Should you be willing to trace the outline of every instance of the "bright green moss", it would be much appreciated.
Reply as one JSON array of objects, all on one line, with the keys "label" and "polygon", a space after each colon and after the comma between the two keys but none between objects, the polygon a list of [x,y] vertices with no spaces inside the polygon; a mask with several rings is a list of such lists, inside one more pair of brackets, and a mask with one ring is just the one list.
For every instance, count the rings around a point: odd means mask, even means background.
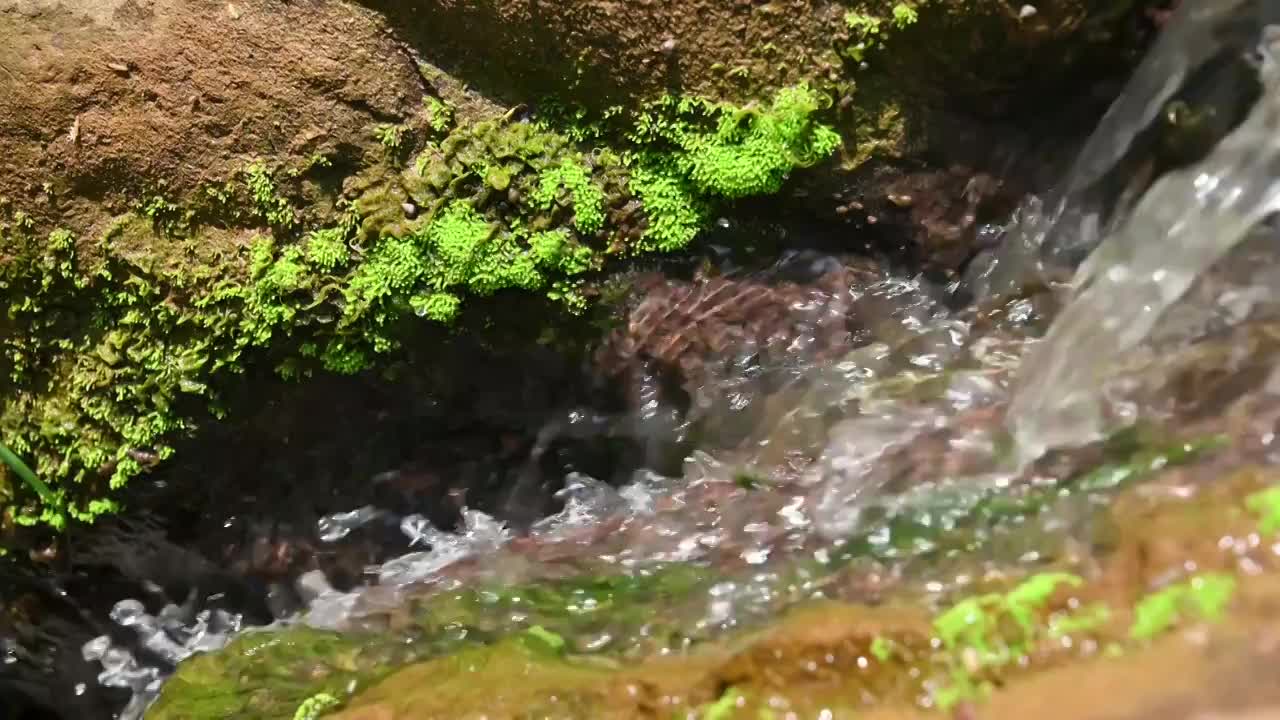
[{"label": "bright green moss", "polygon": [[1252,494],[1246,500],[1246,508],[1259,519],[1259,529],[1262,533],[1269,534],[1280,532],[1280,486],[1276,486]]},{"label": "bright green moss", "polygon": [[452,121],[453,113],[452,107],[435,97],[427,96],[424,101],[428,115],[428,122],[430,127],[437,133],[441,133],[447,130]]},{"label": "bright green moss", "polygon": [[1216,621],[1221,618],[1235,591],[1237,581],[1229,575],[1210,573],[1197,576],[1146,596],[1134,607],[1134,619],[1128,635],[1134,640],[1147,640],[1166,632],[1182,620],[1193,619]]},{"label": "bright green moss", "polygon": [[425,236],[426,246],[433,256],[428,279],[429,285],[437,291],[446,291],[452,288],[465,287],[480,295],[487,295],[504,288],[538,289],[546,280],[537,269],[533,257],[522,249],[510,233],[500,233],[496,227],[487,221],[467,202],[454,202],[447,206],[431,224]]},{"label": "bright green moss", "polygon": [[427,274],[425,256],[413,237],[398,238],[386,236],[367,254],[363,261],[353,272],[344,291],[346,302],[344,313],[349,321],[362,318],[376,305],[387,299],[413,290]]},{"label": "bright green moss", "polygon": [[293,715],[293,720],[316,720],[329,711],[337,707],[341,704],[337,698],[328,693],[319,693],[308,698],[301,703]]},{"label": "bright green moss", "polygon": [[[227,413],[217,389],[252,364],[270,357],[279,375],[292,380],[323,371],[348,374],[366,371],[398,346],[398,333],[413,320],[446,324],[458,321],[470,297],[516,290],[537,293],[573,313],[588,307],[582,274],[602,268],[610,255],[679,250],[695,238],[718,202],[777,190],[792,169],[820,161],[836,147],[833,132],[815,120],[825,101],[802,85],[779,93],[771,104],[743,109],[689,98],[662,100],[631,119],[611,110],[593,131],[590,162],[568,132],[503,117],[457,121],[448,103],[426,101],[431,140],[413,167],[403,168],[387,157],[352,180],[356,199],[330,209],[332,227],[299,227],[302,216],[285,196],[297,196],[302,171],[276,172],[257,159],[228,181],[202,187],[186,207],[156,194],[99,239],[77,238],[62,230],[38,239],[29,218],[15,213],[0,217],[0,254],[13,260],[0,267],[8,327],[24,329],[0,338],[3,366],[14,389],[0,413],[0,439],[50,486],[44,497],[19,481],[0,487],[0,501],[14,505],[18,522],[63,526],[70,519],[89,521],[116,508],[112,492],[170,455],[175,440],[196,431],[203,418]],[[625,206],[629,197],[641,200],[643,227],[610,228],[606,209]],[[380,127],[377,139],[392,150],[404,147],[413,124]],[[81,246],[92,246],[92,264],[80,260]]]},{"label": "bright green moss", "polygon": [[342,339],[335,339],[329,342],[319,357],[325,369],[339,374],[355,374],[369,368],[373,364],[364,348],[356,346]]},{"label": "bright green moss", "polygon": [[326,272],[331,272],[348,262],[350,255],[346,242],[346,231],[342,228],[336,227],[310,232],[307,237],[306,244],[306,260],[316,269]]},{"label": "bright green moss", "polygon": [[561,272],[566,275],[576,275],[591,269],[594,255],[589,247],[573,244],[570,239],[570,234],[564,230],[553,230],[534,233],[529,239],[529,247],[535,261],[540,267]]},{"label": "bright green moss", "polygon": [[[431,224],[426,234],[426,244],[440,261],[431,271],[430,284],[437,289],[444,290],[450,287],[469,284],[479,265],[491,265],[493,251],[498,243],[489,243],[490,238],[494,236],[496,228],[488,222],[468,203],[459,201],[450,204]],[[483,279],[480,284],[489,285]]]},{"label": "bright green moss", "polygon": [[567,160],[560,164],[543,172],[533,198],[534,202],[544,209],[550,209],[562,187],[568,190],[574,207],[574,225],[581,232],[591,234],[599,231],[605,224],[604,203],[604,194],[591,180],[587,171],[579,161]]},{"label": "bright green moss", "polygon": [[977,698],[984,691],[982,683],[974,677],[974,671],[1005,666],[1030,653],[1040,639],[1046,607],[1053,594],[1062,586],[1079,586],[1083,581],[1077,576],[1065,573],[1040,573],[1029,578],[1005,594],[989,594],[963,599],[936,617],[933,624],[937,638],[949,653],[950,683],[934,691],[934,701],[945,710],[961,700]]},{"label": "bright green moss", "polygon": [[289,202],[278,194],[276,184],[263,161],[255,161],[244,169],[245,180],[255,207],[262,219],[272,226],[286,228],[295,224],[294,210]]},{"label": "bright green moss", "polygon": [[675,172],[674,168],[649,161],[634,168],[631,178],[631,187],[642,201],[647,217],[647,226],[636,249],[641,252],[661,251],[672,252],[686,247],[700,231],[705,224],[709,211],[708,204],[694,193],[687,180]]},{"label": "bright green moss", "polygon": [[892,9],[892,21],[894,26],[900,30],[916,23],[919,17],[917,11],[913,6],[902,3],[898,3]]},{"label": "bright green moss", "polygon": [[845,51],[846,55],[856,62],[863,62],[869,50],[883,48],[889,35],[888,28],[902,30],[918,22],[919,18],[918,6],[923,3],[900,3],[893,5],[888,22],[876,16],[857,10],[847,11],[844,17],[845,23],[850,30],[852,43]]},{"label": "bright green moss", "polygon": [[701,193],[730,199],[775,193],[793,168],[808,166],[828,157],[839,146],[840,138],[834,130],[812,122],[812,115],[821,108],[820,95],[804,86],[781,90],[767,111],[722,112],[715,131],[710,133],[680,133],[678,141],[683,151],[677,156],[676,164]]},{"label": "bright green moss", "polygon": [[399,150],[402,144],[405,127],[398,125],[384,124],[376,127],[374,131],[374,135],[378,142],[386,149],[393,152]]},{"label": "bright green moss", "polygon": [[629,135],[633,143],[651,148],[631,155],[631,188],[644,203],[648,224],[637,250],[673,251],[686,246],[703,226],[713,202],[776,193],[794,168],[811,166],[830,156],[840,144],[839,134],[814,119],[827,99],[804,84],[780,90],[768,108],[735,108],[693,99],[666,98],[647,109]]},{"label": "bright green moss", "polygon": [[445,324],[452,323],[458,316],[461,306],[461,299],[456,295],[449,293],[432,293],[424,295],[418,295],[411,298],[410,303],[417,315]]}]

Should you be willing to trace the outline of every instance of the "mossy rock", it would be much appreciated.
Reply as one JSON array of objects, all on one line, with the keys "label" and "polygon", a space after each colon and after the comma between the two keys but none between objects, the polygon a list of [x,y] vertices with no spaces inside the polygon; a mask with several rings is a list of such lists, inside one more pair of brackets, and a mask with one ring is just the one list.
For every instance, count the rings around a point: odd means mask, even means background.
[{"label": "mossy rock", "polygon": [[[273,712],[244,716],[288,718],[291,705],[319,693],[332,694],[341,705],[332,718],[413,720],[442,717],[519,717],[623,718],[652,716],[755,717],[791,711],[808,718],[826,710],[834,717],[902,716],[969,703],[985,704],[983,716],[1014,717],[1030,700],[1061,696],[1070,708],[1081,706],[1069,697],[1071,687],[1103,687],[1116,672],[1133,680],[1171,664],[1198,677],[1224,677],[1273,650],[1250,639],[1260,628],[1274,626],[1279,569],[1266,544],[1244,541],[1270,520],[1277,477],[1268,470],[1245,469],[1219,478],[1190,497],[1131,490],[1101,515],[1122,532],[1097,558],[1099,567],[1078,573],[1065,563],[982,580],[924,605],[918,595],[892,598],[874,607],[838,601],[804,601],[767,623],[697,643],[681,651],[624,657],[576,652],[572,636],[538,625],[495,633],[455,633],[453,645],[420,641],[401,645],[431,657],[416,662],[404,655],[362,676],[349,648],[362,642],[294,629],[186,662],[153,710],[156,717],[201,719],[222,708],[207,690],[240,678],[239,712],[249,712],[248,698],[255,697]],[[1170,690],[1160,682],[1135,682],[1108,698],[1107,707],[1157,707]],[[1178,688],[1200,702],[1218,702],[1226,696],[1209,682]],[[303,669],[340,667],[345,675],[320,675],[308,684],[296,681]],[[1215,649],[1207,653],[1180,637],[1180,630],[1194,630]],[[1150,544],[1169,542],[1180,548],[1176,556],[1154,557]],[[1186,474],[1166,470],[1151,482],[1179,484]],[[1221,538],[1242,538],[1239,552],[1223,554]],[[333,645],[312,657],[290,648]],[[335,684],[357,678],[354,692],[334,691]],[[1148,558],[1143,572],[1134,573],[1134,557]],[[1219,466],[1208,462],[1197,469],[1211,473]],[[441,615],[442,627],[458,625]],[[1256,682],[1254,691],[1275,686]]]},{"label": "mossy rock", "polygon": [[[513,291],[535,293],[576,313],[585,305],[580,276],[601,269],[610,258],[685,247],[705,220],[705,209],[720,199],[771,192],[793,168],[810,164],[833,151],[838,138],[815,118],[821,103],[817,92],[802,86],[782,91],[770,108],[735,108],[694,100],[659,104],[643,115],[644,144],[621,139],[616,150],[597,150],[589,160],[577,143],[548,125],[458,114],[444,130],[428,129],[419,139],[418,160],[401,167],[401,158],[390,153],[344,184],[351,198],[329,226],[308,228],[286,188],[305,172],[252,162],[189,209],[169,203],[146,204],[115,222],[101,238],[76,238],[64,228],[43,237],[28,214],[11,208],[0,230],[0,252],[11,258],[0,277],[9,300],[4,368],[14,385],[0,422],[5,443],[32,463],[55,491],[40,504],[9,483],[2,492],[18,504],[14,520],[62,526],[69,518],[86,521],[116,508],[110,496],[136,474],[171,455],[173,441],[219,411],[217,387],[268,356],[286,381],[319,372],[359,373],[396,350],[406,322],[455,323],[466,299]],[[649,226],[624,233],[609,218],[637,197],[644,204]]]},{"label": "mossy rock", "polygon": [[[572,315],[587,307],[594,283],[638,256],[682,251],[727,202],[778,194],[798,169],[856,167],[899,158],[924,141],[914,125],[950,96],[980,97],[983,86],[1017,87],[1005,72],[937,93],[929,67],[1019,68],[1004,53],[1044,55],[1071,44],[1127,50],[1135,44],[1118,29],[1134,9],[1127,4],[1043,3],[1030,21],[991,1],[813,6],[809,3],[655,3],[623,9],[611,2],[403,5],[370,10],[356,5],[198,2],[139,11],[133,3],[76,1],[23,21],[0,19],[12,42],[0,54],[0,214],[1,372],[10,384],[0,412],[0,440],[29,462],[53,490],[43,501],[0,473],[6,528],[35,522],[59,527],[117,510],[124,483],[170,457],[176,442],[231,411],[222,398],[265,367],[284,380],[382,369],[420,323],[463,324],[474,300],[510,292]],[[464,21],[493,32],[452,35],[449,29]],[[673,44],[651,37],[650,27],[670,28]],[[467,48],[436,40],[439,33],[466,39]],[[875,55],[848,56],[854,39]],[[864,18],[878,19],[873,43]],[[253,52],[270,48],[269,64]]]}]

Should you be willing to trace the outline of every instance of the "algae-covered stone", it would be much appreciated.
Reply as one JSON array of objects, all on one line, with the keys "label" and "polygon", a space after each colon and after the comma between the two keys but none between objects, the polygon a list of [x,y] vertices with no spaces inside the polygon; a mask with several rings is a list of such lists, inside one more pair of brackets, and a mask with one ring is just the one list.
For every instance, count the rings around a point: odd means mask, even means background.
[{"label": "algae-covered stone", "polygon": [[[38,2],[39,12],[0,15],[0,158],[0,287],[7,310],[0,319],[0,369],[10,384],[0,415],[0,440],[31,464],[52,489],[45,501],[0,474],[0,493],[14,521],[59,526],[114,511],[125,482],[168,458],[176,441],[227,410],[221,394],[265,366],[289,381],[320,372],[352,373],[383,366],[415,323],[465,323],[469,298],[512,292],[577,313],[587,306],[586,278],[640,254],[685,249],[725,202],[778,193],[799,168],[856,169],[928,149],[937,138],[922,121],[955,98],[978,104],[1015,93],[1044,59],[1133,46],[1119,33],[1129,4],[1048,1],[1029,19],[996,2],[739,3],[720,0],[623,6],[602,0],[557,3],[368,3],[374,10],[335,0],[311,4],[191,2]],[[462,23],[485,32],[454,32]]]},{"label": "algae-covered stone", "polygon": [[[617,151],[596,152],[589,161],[578,146],[552,127],[460,112],[444,139],[423,141],[422,161],[401,169],[393,158],[383,158],[345,183],[353,199],[338,201],[329,224],[310,227],[283,188],[299,173],[253,161],[221,185],[217,194],[183,214],[179,206],[120,218],[103,237],[77,237],[63,228],[43,237],[28,215],[11,208],[0,228],[0,251],[11,259],[0,271],[12,323],[5,327],[6,367],[13,386],[0,419],[5,443],[31,460],[55,491],[41,502],[8,484],[5,495],[20,504],[16,520],[62,526],[68,518],[86,521],[115,509],[112,492],[171,453],[173,441],[219,410],[217,387],[269,356],[287,380],[323,371],[352,374],[369,369],[397,348],[405,322],[454,322],[468,298],[510,291],[534,292],[575,312],[584,304],[575,279],[615,257],[689,244],[703,217],[672,227],[661,204],[648,204],[649,228],[626,233],[608,220],[635,196],[645,203],[651,191],[631,188],[627,177],[637,168],[663,179],[679,207],[706,207],[720,198],[770,192],[791,169],[831,153],[838,139],[816,119],[817,92],[799,85],[782,91],[772,107],[748,110],[703,102],[656,106],[638,120],[660,131],[642,144],[619,137]],[[449,174],[447,184],[424,177],[424,172]],[[181,216],[179,224],[166,223],[160,212]],[[175,259],[172,248],[191,248]]]}]

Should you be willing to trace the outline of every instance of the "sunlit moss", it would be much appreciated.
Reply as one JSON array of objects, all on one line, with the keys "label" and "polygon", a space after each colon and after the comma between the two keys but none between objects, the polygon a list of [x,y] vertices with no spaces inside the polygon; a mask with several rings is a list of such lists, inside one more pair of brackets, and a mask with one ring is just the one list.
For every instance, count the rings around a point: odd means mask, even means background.
[{"label": "sunlit moss", "polygon": [[593,184],[588,173],[581,163],[573,160],[566,160],[560,164],[543,172],[533,196],[534,201],[544,209],[550,209],[561,187],[565,188],[570,195],[574,209],[574,225],[581,232],[590,234],[599,231],[605,224],[604,203],[605,199],[602,191]]},{"label": "sunlit moss", "polygon": [[1146,596],[1134,607],[1134,619],[1129,631],[1129,636],[1136,641],[1150,639],[1170,629],[1185,618],[1212,621],[1220,620],[1236,589],[1236,579],[1228,575],[1211,573],[1199,575]]},{"label": "sunlit moss", "polygon": [[775,193],[792,170],[811,165],[831,155],[841,142],[834,130],[813,121],[813,116],[821,107],[823,97],[805,86],[780,90],[771,107],[761,110],[722,111],[714,131],[700,133],[677,130],[676,140],[682,151],[676,155],[676,165],[691,181],[695,189],[709,195],[731,199]]},{"label": "sunlit moss", "polygon": [[838,133],[814,119],[828,98],[804,85],[779,90],[771,105],[763,108],[722,106],[694,99],[665,98],[647,109],[631,133],[632,142],[649,148],[631,157],[631,186],[644,204],[649,224],[641,239],[643,248],[667,251],[683,248],[704,225],[711,202],[775,193],[793,170],[815,164],[830,156],[841,143]]},{"label": "sunlit moss", "polygon": [[340,705],[340,701],[334,696],[328,693],[319,693],[308,698],[299,705],[293,716],[293,720],[317,720],[324,714]]},{"label": "sunlit moss", "polygon": [[294,211],[290,203],[278,194],[277,187],[264,162],[259,160],[252,163],[246,167],[244,172],[245,180],[256,208],[263,219],[273,226],[288,227],[295,223]]},{"label": "sunlit moss", "polygon": [[1264,533],[1271,534],[1280,532],[1280,486],[1276,486],[1252,494],[1246,500],[1246,507],[1259,519],[1259,530]]},{"label": "sunlit moss", "polygon": [[334,227],[310,232],[306,239],[306,258],[309,264],[322,272],[330,272],[347,263],[350,257],[350,253],[346,243],[346,232],[344,228]]},{"label": "sunlit moss", "polygon": [[405,130],[404,126],[398,125],[384,124],[376,127],[374,131],[374,135],[378,142],[386,149],[393,152],[399,150],[403,141]]},{"label": "sunlit moss", "polygon": [[[418,160],[405,169],[385,156],[344,184],[353,199],[316,209],[295,207],[301,171],[255,160],[226,180],[203,186],[186,205],[152,192],[102,238],[79,238],[64,230],[38,238],[29,216],[0,216],[0,253],[13,260],[0,269],[9,324],[24,330],[3,337],[4,368],[14,389],[0,416],[0,439],[30,463],[51,490],[43,499],[18,482],[1,500],[14,505],[17,522],[64,526],[68,519],[89,520],[116,509],[114,491],[172,454],[175,441],[226,411],[217,389],[267,356],[281,377],[298,380],[319,371],[351,374],[368,370],[399,345],[399,335],[411,321],[457,323],[470,298],[514,290],[533,292],[573,313],[588,307],[584,274],[602,268],[612,254],[679,250],[705,226],[715,202],[775,191],[791,170],[818,161],[834,148],[834,133],[816,120],[825,100],[804,86],[782,91],[771,104],[735,108],[692,98],[668,99],[633,116],[607,118],[630,128],[599,137],[589,149],[573,144],[570,132],[504,117],[460,118],[445,100],[423,106],[430,135]],[[378,139],[390,149],[406,148],[417,123],[379,128]],[[638,199],[643,226],[609,227],[610,212]],[[305,227],[314,215],[328,216],[328,225]]]},{"label": "sunlit moss", "polygon": [[429,96],[424,99],[424,103],[428,114],[428,122],[431,128],[439,134],[447,130],[452,121],[453,115],[453,110],[449,105],[435,97]]},{"label": "sunlit moss", "polygon": [[[963,599],[936,617],[933,623],[935,633],[944,648],[949,652],[950,683],[934,691],[935,702],[945,710],[961,700],[975,698],[982,694],[983,682],[974,674],[982,669],[1002,667],[1029,653],[1042,636],[1047,604],[1061,586],[1079,586],[1083,581],[1077,576],[1065,573],[1040,573],[1029,578],[1005,594],[989,594]],[[1005,620],[1011,622],[1018,630],[1011,633]]]}]

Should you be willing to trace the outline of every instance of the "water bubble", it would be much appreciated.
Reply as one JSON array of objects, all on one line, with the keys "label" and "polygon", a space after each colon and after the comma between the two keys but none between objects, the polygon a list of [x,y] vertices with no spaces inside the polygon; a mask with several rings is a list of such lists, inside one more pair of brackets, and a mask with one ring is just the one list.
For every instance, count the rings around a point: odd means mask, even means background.
[{"label": "water bubble", "polygon": [[133,661],[133,657],[131,653],[122,648],[114,646],[109,646],[103,654],[100,660],[104,673],[113,674],[118,673]]},{"label": "water bubble", "polygon": [[335,513],[320,519],[317,524],[319,538],[324,542],[335,542],[347,536],[350,532],[363,526],[378,517],[381,513],[370,505],[358,509],[346,512]]},{"label": "water bubble", "polygon": [[96,661],[102,658],[107,650],[111,647],[111,637],[104,635],[95,638],[85,643],[82,647],[81,655],[86,662],[91,662]]},{"label": "water bubble", "polygon": [[110,618],[118,624],[127,627],[135,624],[146,614],[144,606],[140,601],[133,599],[120,600],[110,611]]}]

